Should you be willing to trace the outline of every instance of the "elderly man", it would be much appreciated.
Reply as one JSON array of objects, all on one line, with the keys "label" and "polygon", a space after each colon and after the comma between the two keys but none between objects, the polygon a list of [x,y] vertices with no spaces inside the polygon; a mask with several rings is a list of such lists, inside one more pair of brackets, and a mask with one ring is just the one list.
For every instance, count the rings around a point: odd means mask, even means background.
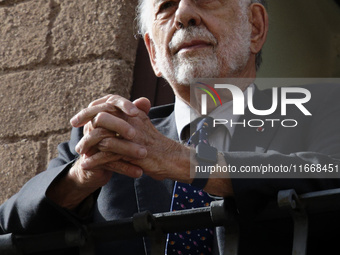
[{"label": "elderly man", "polygon": [[[338,187],[340,182],[330,179],[288,179],[241,179],[226,175],[219,178],[210,177],[199,180],[190,174],[190,170],[201,164],[194,148],[183,143],[190,137],[185,136],[185,128],[190,122],[190,111],[196,107],[190,97],[190,83],[197,78],[254,78],[261,61],[261,48],[265,42],[268,28],[268,19],[264,1],[236,0],[140,0],[138,20],[155,74],[164,77],[170,84],[176,95],[176,104],[151,109],[148,99],[141,98],[133,102],[115,95],[109,95],[95,101],[71,119],[71,123],[74,128],[69,142],[59,145],[59,157],[51,161],[48,169],[28,182],[22,190],[1,207],[1,228],[2,232],[27,233],[37,233],[55,230],[85,221],[99,222],[133,216],[137,212],[148,210],[152,213],[170,211],[174,185],[190,185],[217,197],[229,197],[236,205],[241,228],[240,254],[289,254],[291,250],[291,224],[288,218],[277,223],[257,222],[256,218],[269,202],[275,201],[278,190],[293,188],[299,193]],[[314,118],[304,118],[295,111],[292,115],[299,119],[299,126],[293,129],[273,129],[264,135],[254,136],[254,129],[237,127],[222,134],[222,146],[217,146],[215,163],[221,166],[248,164],[268,163],[302,164],[317,163],[339,165],[340,137],[338,130],[340,107],[334,103],[339,90],[333,86],[325,86],[323,97],[316,98],[320,91],[315,87],[310,88],[312,99],[307,106]],[[98,247],[98,254],[143,254],[150,252],[149,243],[141,238],[134,240],[118,241]],[[215,241],[208,248],[198,245],[193,252],[186,246],[172,248],[168,243],[166,254],[222,254],[225,247],[223,229],[219,228],[212,233]],[[259,90],[251,82],[239,84],[239,88],[246,94],[248,85],[255,89],[253,100],[259,102],[268,102],[268,96]],[[223,112],[231,110],[222,108],[219,114],[210,105],[207,112],[217,119]],[[324,251],[326,243],[317,246],[313,242],[309,254],[318,254],[318,248]],[[230,93],[221,94],[224,103],[232,100]],[[324,105],[320,110],[320,99]],[[216,137],[210,141],[216,144]]]}]

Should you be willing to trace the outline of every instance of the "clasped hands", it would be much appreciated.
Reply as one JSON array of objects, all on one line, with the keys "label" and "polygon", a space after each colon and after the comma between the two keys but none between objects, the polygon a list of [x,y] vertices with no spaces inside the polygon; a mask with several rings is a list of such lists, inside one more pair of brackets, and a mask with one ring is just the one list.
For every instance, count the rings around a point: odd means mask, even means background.
[{"label": "clasped hands", "polygon": [[[138,178],[145,174],[157,180],[170,179],[182,182],[191,183],[190,170],[194,168],[197,164],[195,157],[194,149],[188,147],[166,137],[155,128],[147,115],[150,109],[150,102],[145,98],[140,98],[133,102],[116,95],[109,95],[91,103],[88,108],[83,109],[71,119],[71,126],[76,127],[84,127],[84,135],[75,148],[80,157],[65,175],[60,176],[54,180],[47,190],[46,195],[49,199],[61,207],[73,210],[77,208],[87,197],[91,198],[91,194],[109,182],[114,172],[134,178]],[[218,196],[228,196],[233,194],[232,186],[229,178],[210,178],[204,190]],[[219,155],[219,165],[226,164],[223,155]]]},{"label": "clasped hands", "polygon": [[[70,122],[73,127],[84,127],[84,135],[76,147],[76,151],[80,154],[80,158],[70,172],[82,187],[97,188],[106,184],[109,180],[114,172],[126,175],[135,178],[139,177],[144,173],[155,179],[160,180],[165,178],[176,179],[189,179],[189,165],[190,149],[162,135],[153,125],[147,115],[151,106],[149,100],[145,98],[140,98],[133,102],[116,95],[108,95],[91,103],[88,108],[85,108],[73,117]],[[187,168],[187,172],[182,170]]]}]

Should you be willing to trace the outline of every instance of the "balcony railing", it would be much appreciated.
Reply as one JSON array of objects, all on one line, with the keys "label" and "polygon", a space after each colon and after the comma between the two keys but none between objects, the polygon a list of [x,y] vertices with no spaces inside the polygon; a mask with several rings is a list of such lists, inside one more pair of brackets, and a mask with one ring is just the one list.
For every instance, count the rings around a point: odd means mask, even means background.
[{"label": "balcony railing", "polygon": [[[33,254],[39,252],[44,252],[74,247],[78,247],[80,251],[79,255],[90,255],[95,254],[94,249],[94,243],[106,242],[143,236],[148,236],[151,241],[151,254],[164,254],[164,250],[167,233],[202,228],[217,226],[224,226],[226,231],[225,235],[228,245],[224,251],[224,255],[238,255],[239,228],[234,208],[227,207],[224,200],[212,202],[210,207],[201,208],[171,212],[152,214],[148,212],[137,213],[133,217],[101,223],[94,223],[85,225],[78,229],[71,229],[49,233],[44,233],[37,235],[22,235],[10,234],[0,235],[0,255]],[[340,211],[340,189],[333,189],[303,194],[298,196],[294,190],[283,190],[278,193],[276,206],[269,206],[260,217],[263,220],[282,217],[282,212],[289,212],[294,222],[292,254],[297,255],[305,255],[306,251],[308,235],[308,215],[336,211]],[[272,209],[278,205],[280,209],[276,210]]]}]

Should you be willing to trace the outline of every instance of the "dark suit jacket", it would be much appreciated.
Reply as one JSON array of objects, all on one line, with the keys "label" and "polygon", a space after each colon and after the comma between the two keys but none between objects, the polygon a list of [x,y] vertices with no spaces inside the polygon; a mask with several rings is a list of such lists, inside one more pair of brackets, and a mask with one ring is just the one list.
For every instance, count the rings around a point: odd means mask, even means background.
[{"label": "dark suit jacket", "polygon": [[[56,230],[90,221],[99,222],[130,217],[135,213],[147,210],[153,213],[169,211],[173,186],[173,180],[156,181],[145,175],[138,179],[134,179],[117,174],[99,191],[92,218],[80,219],[73,213],[59,207],[46,198],[45,193],[52,181],[66,173],[78,157],[74,149],[76,145],[82,136],[82,129],[73,129],[70,141],[59,145],[59,156],[51,161],[47,170],[32,179],[15,195],[0,207],[0,233],[38,233]],[[307,87],[312,94],[312,99],[305,106],[312,113],[313,117],[306,117],[297,109],[293,107],[288,109],[288,116],[281,117],[278,111],[269,117],[277,119],[296,119],[300,125],[294,128],[283,128],[278,125],[273,128],[266,126],[264,132],[257,132],[257,128],[247,127],[237,127],[231,142],[230,152],[225,153],[226,162],[234,166],[262,164],[294,164],[317,163],[324,164],[333,163],[339,165],[340,153],[340,106],[338,99],[340,92],[339,86],[326,84],[317,86],[312,85]],[[278,220],[258,221],[258,217],[268,204],[276,200],[278,190],[293,188],[300,193],[340,187],[339,179],[245,179],[233,178],[232,183],[235,195],[233,200],[237,207],[241,230],[240,254],[291,254],[292,223],[289,217]],[[323,224],[313,225],[310,238],[309,254],[325,254],[326,245],[332,244],[332,250],[335,243],[331,235],[326,235],[332,227],[339,223],[336,217],[325,217],[321,216],[315,221]],[[151,109],[150,118],[157,129],[167,137],[178,140],[172,104]],[[98,254],[142,254],[150,249],[148,242],[140,238],[134,240],[118,241],[98,246]],[[255,90],[254,103],[256,108],[268,109],[271,105],[271,94],[266,91]],[[216,255],[220,249],[221,255],[224,245],[223,228],[217,230],[216,238],[219,248],[214,249]],[[253,116],[248,110],[243,119],[259,119],[259,116]],[[322,233],[314,239],[314,235]]]}]

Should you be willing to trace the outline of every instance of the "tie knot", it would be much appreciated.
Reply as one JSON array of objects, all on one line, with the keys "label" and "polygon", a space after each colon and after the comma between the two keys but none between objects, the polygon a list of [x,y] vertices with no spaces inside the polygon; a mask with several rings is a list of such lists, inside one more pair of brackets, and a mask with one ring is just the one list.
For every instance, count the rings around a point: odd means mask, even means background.
[{"label": "tie knot", "polygon": [[213,129],[213,118],[211,117],[204,117],[197,122],[196,120],[195,122],[197,123],[196,130],[192,135],[189,140],[188,143],[188,145],[192,145],[197,146],[199,142],[200,143],[203,142],[208,144],[208,136],[212,133]]},{"label": "tie knot", "polygon": [[213,118],[211,117],[205,117],[199,121],[197,125],[197,129],[196,129],[197,131],[202,130],[204,129],[209,135],[212,132],[213,128]]}]

